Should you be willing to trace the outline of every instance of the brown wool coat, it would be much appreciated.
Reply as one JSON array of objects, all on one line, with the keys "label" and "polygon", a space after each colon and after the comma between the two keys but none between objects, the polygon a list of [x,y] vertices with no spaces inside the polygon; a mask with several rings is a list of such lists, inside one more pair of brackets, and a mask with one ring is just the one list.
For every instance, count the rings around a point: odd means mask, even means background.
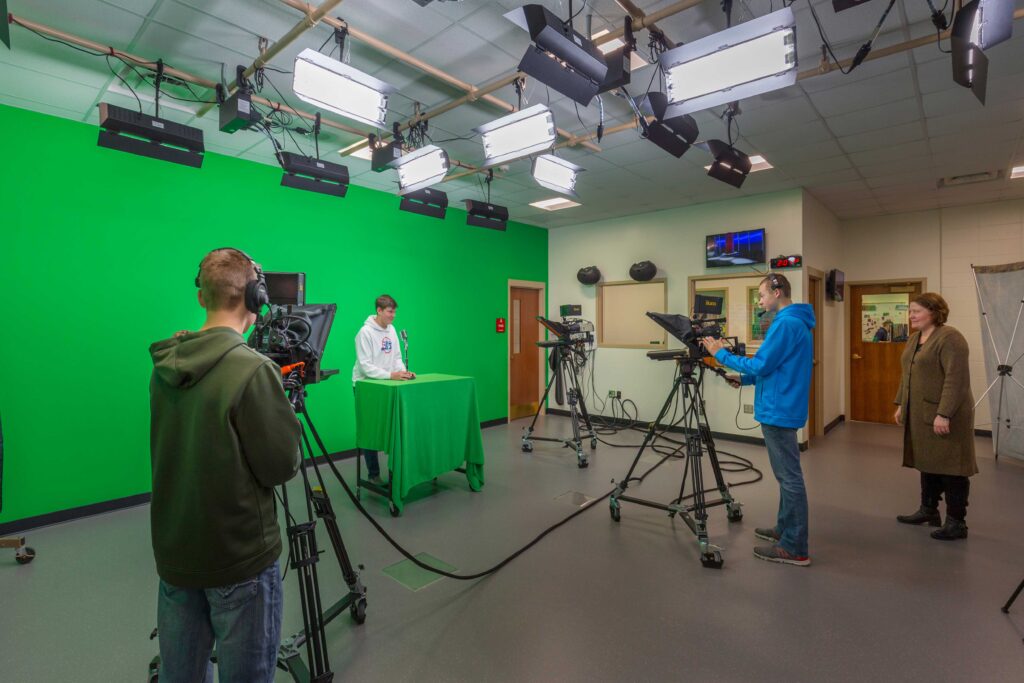
[{"label": "brown wool coat", "polygon": [[[974,449],[974,402],[970,386],[967,343],[961,332],[944,324],[935,329],[920,351],[914,354],[921,333],[911,334],[901,359],[902,371],[900,387],[894,403],[902,407],[902,419],[905,426],[903,465],[934,474],[970,476],[978,472]],[[950,434],[941,436],[934,433],[933,422],[937,414],[950,418]]]}]

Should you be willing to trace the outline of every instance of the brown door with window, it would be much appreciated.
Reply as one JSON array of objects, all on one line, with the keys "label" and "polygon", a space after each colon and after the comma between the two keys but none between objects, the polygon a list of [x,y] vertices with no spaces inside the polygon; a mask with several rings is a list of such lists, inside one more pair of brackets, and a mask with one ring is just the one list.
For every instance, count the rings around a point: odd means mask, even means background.
[{"label": "brown door with window", "polygon": [[512,420],[532,415],[536,412],[540,400],[539,375],[540,377],[541,349],[535,344],[540,340],[539,323],[535,320],[540,313],[540,290],[514,287],[511,290],[511,308],[509,312],[510,392],[509,419]]},{"label": "brown door with window", "polygon": [[900,383],[900,359],[910,332],[906,312],[910,300],[921,292],[921,284],[917,282],[894,282],[885,284],[855,285],[849,286],[850,374],[850,420],[893,423],[894,401]]},{"label": "brown door with window", "polygon": [[817,433],[820,417],[817,408],[817,389],[821,370],[820,363],[821,348],[820,343],[821,328],[823,321],[821,304],[822,292],[822,280],[810,274],[808,282],[808,302],[813,308],[816,324],[812,331],[812,347],[813,351],[812,376],[810,387],[807,431],[808,439],[813,438]]}]

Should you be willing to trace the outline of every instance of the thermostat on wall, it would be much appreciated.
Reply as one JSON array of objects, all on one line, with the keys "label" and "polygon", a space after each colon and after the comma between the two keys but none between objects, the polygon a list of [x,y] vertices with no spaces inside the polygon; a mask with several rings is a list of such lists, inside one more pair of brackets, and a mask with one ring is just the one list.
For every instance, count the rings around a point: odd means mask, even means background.
[{"label": "thermostat on wall", "polygon": [[794,268],[798,268],[802,267],[802,257],[799,255],[792,255],[788,256],[780,256],[776,258],[772,258],[770,262],[770,267],[773,269]]}]

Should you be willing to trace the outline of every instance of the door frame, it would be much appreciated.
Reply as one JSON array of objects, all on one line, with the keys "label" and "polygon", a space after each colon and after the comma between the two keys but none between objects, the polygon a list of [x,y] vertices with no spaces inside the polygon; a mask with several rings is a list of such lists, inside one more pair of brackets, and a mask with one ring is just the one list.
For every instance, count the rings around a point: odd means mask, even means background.
[{"label": "door frame", "polygon": [[815,397],[814,413],[817,417],[813,431],[808,430],[808,446],[811,437],[824,435],[824,377],[825,373],[824,352],[824,315],[826,274],[822,271],[813,267],[805,266],[803,275],[804,299],[810,304],[811,278],[817,281],[817,294],[818,308],[814,311],[816,319],[813,354],[817,361],[816,372],[812,368],[812,379],[814,383]]},{"label": "door frame", "polygon": [[[507,285],[506,316],[507,314],[506,335],[507,339],[506,366],[507,397],[506,404],[506,423],[510,423],[511,403],[511,366],[512,344],[511,326],[512,322],[512,301],[511,292],[512,288],[530,289],[539,291],[539,309],[544,317],[548,317],[547,313],[546,282],[510,279]],[[538,400],[541,404],[541,413],[546,415],[546,408],[541,400],[544,392],[546,375],[545,370],[545,359],[541,348],[537,347],[537,351],[541,356],[541,360],[538,366]],[[545,340],[545,329],[538,321],[537,324],[540,340]]]},{"label": "door frame", "polygon": [[[927,285],[927,277],[914,277],[898,278],[846,281],[844,284],[843,303],[847,304],[845,314],[842,348],[844,356],[844,414],[852,415],[851,406],[852,397],[851,376],[850,317],[852,313],[852,304],[850,300],[851,286],[867,285],[906,284],[920,283],[922,293],[929,291]],[[845,418],[852,421],[852,417]]]}]

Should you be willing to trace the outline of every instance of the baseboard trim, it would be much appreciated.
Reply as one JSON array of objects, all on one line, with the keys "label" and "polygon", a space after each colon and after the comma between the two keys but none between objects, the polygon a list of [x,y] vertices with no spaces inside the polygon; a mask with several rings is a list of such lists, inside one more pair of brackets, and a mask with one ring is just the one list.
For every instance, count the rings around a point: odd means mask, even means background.
[{"label": "baseboard trim", "polygon": [[992,438],[992,430],[976,429],[974,431],[975,436],[985,437]]},{"label": "baseboard trim", "polygon": [[823,435],[827,435],[830,431],[837,427],[841,424],[845,422],[845,415],[841,414],[825,426],[823,433]]},{"label": "baseboard trim", "polygon": [[481,429],[484,429],[497,426],[505,425],[509,423],[508,416],[494,419],[481,422]]},{"label": "baseboard trim", "polygon": [[[712,431],[712,437],[717,440],[724,440],[741,443],[764,446],[765,442],[763,438]],[[611,418],[603,416],[599,416],[601,420],[608,424],[616,426],[624,427],[629,425],[629,421],[622,418]],[[565,417],[571,417],[570,412],[562,409],[554,408],[548,408],[546,414]],[[680,427],[672,427],[667,430],[673,433],[682,433],[685,431]],[[650,423],[642,422],[641,424],[646,425]]]},{"label": "baseboard trim", "polygon": [[151,496],[149,492],[116,499],[24,518],[0,524],[0,535],[16,534],[30,530],[114,511],[138,506],[149,503]]}]

